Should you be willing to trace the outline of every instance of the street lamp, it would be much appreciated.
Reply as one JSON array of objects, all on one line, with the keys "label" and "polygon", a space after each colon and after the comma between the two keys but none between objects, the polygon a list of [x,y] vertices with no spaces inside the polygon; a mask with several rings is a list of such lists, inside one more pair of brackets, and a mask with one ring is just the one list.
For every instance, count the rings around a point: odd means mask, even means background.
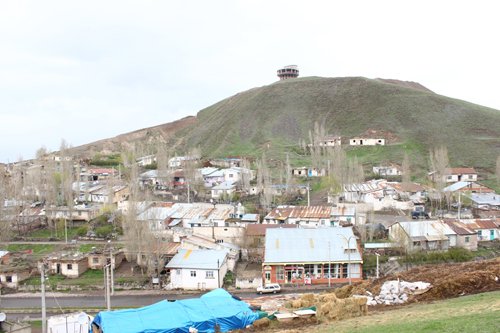
[{"label": "street lamp", "polygon": [[351,263],[350,256],[351,250],[349,244],[350,246],[350,239],[356,237],[353,235],[347,237],[341,234],[336,234],[342,237],[346,240],[347,244],[348,262],[348,266],[347,273],[349,285],[351,285],[352,284],[351,279]]}]

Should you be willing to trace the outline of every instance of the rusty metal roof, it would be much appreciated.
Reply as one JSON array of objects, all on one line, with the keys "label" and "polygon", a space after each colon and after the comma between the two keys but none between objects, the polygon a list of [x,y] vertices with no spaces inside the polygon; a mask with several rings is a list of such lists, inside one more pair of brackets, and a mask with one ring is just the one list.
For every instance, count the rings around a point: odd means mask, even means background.
[{"label": "rusty metal roof", "polygon": [[288,218],[330,218],[332,209],[330,206],[287,206],[285,207],[278,207],[272,210],[266,217],[266,219],[273,219],[284,220]]}]

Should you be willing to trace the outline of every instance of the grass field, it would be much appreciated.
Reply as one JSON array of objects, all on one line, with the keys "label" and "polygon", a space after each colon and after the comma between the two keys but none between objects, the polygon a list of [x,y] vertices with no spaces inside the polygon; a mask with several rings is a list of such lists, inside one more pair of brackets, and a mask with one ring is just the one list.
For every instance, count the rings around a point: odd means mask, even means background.
[{"label": "grass field", "polygon": [[460,297],[428,304],[414,304],[393,310],[381,312],[371,312],[367,317],[353,318],[326,325],[319,325],[317,332],[326,333],[334,332],[357,333],[369,332],[373,333],[412,332],[416,333],[433,332],[463,332],[486,333],[500,332],[500,291]]}]

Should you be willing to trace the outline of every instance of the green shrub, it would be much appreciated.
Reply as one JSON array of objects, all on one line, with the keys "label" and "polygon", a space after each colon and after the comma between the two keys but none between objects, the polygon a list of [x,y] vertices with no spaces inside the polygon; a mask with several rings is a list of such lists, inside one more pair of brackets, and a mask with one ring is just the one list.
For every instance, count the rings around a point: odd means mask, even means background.
[{"label": "green shrub", "polygon": [[107,225],[105,226],[101,226],[96,228],[95,232],[97,237],[104,238],[108,237],[109,235],[110,237],[113,232],[113,226],[111,225]]},{"label": "green shrub", "polygon": [[85,225],[83,226],[78,227],[76,233],[77,235],[82,237],[87,235],[88,228],[89,227]]}]

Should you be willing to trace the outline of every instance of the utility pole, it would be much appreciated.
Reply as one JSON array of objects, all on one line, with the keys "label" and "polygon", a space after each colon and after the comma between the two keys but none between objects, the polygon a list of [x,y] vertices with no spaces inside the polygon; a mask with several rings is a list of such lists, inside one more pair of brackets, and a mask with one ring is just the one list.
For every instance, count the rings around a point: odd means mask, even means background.
[{"label": "utility pole", "polygon": [[309,208],[310,204],[310,185],[308,181],[307,188],[307,205]]},{"label": "utility pole", "polygon": [[190,185],[188,181],[187,186],[187,203],[190,203]]},{"label": "utility pole", "polygon": [[220,269],[219,258],[217,261],[217,266],[218,274],[217,272],[218,288],[222,287],[220,285]]},{"label": "utility pole", "polygon": [[461,193],[459,189],[458,194],[458,220],[460,223],[461,213]]},{"label": "utility pole", "polygon": [[46,324],[47,326],[46,315],[46,309],[45,288],[45,263],[42,263],[41,270],[40,269],[41,277],[41,296],[42,316],[42,333],[47,333],[47,329]]},{"label": "utility pole", "polygon": [[376,257],[376,277],[378,280],[379,276],[379,258],[380,254],[379,253],[375,253]]},{"label": "utility pole", "polygon": [[328,241],[328,258],[329,262],[328,264],[329,268],[328,285],[329,289],[331,286],[331,250],[330,241]]},{"label": "utility pole", "polygon": [[110,291],[109,274],[110,276],[109,270],[111,265],[109,264],[108,264],[104,266],[104,270],[105,288],[105,299],[106,303],[107,311],[110,311],[111,309]]}]

